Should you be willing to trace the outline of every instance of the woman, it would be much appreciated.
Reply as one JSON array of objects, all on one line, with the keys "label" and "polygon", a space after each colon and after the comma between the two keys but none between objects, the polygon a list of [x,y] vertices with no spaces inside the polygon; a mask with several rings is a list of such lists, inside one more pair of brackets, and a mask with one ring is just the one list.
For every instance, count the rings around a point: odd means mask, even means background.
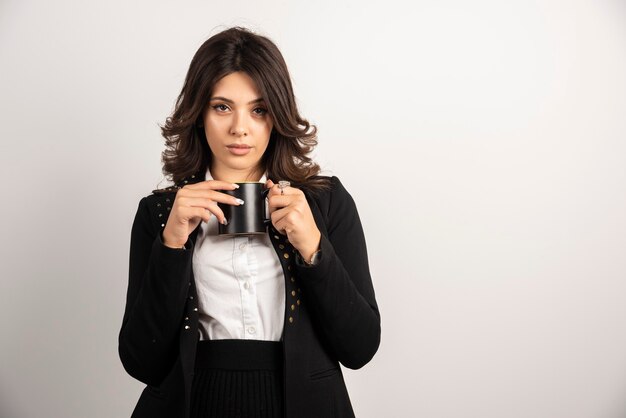
[{"label": "woman", "polygon": [[[316,129],[298,114],[287,67],[277,47],[267,38],[236,26],[209,38],[194,55],[174,111],[161,129],[166,140],[163,170],[175,184],[141,198],[131,231],[128,293],[119,339],[119,354],[126,372],[147,385],[135,408],[132,417],[355,417],[339,364],[355,370],[367,364],[378,350],[380,339],[380,316],[370,275],[364,234],[354,201],[337,177],[320,176],[320,168],[307,155],[316,145]],[[228,222],[217,203],[235,205],[243,203],[221,190],[234,190],[236,182],[263,182],[268,190],[267,205],[272,218],[266,235],[226,237],[216,235],[217,222]]]}]

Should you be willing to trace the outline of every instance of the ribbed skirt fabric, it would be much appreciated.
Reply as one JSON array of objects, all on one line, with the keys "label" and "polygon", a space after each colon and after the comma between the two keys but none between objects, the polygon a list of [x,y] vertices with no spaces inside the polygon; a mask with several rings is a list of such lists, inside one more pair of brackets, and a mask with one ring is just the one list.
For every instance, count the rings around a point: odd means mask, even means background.
[{"label": "ribbed skirt fabric", "polygon": [[191,393],[191,418],[282,418],[284,405],[283,382],[283,361],[282,342],[273,341],[229,339],[230,340],[203,340],[198,342],[196,361]]}]

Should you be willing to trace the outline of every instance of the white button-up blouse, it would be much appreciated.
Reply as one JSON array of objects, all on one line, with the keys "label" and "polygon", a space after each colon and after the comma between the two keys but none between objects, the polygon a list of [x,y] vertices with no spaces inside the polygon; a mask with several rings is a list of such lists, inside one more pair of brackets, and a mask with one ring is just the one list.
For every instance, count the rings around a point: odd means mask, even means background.
[{"label": "white button-up blouse", "polygon": [[[214,216],[206,223],[201,221],[201,229],[198,233],[192,260],[193,272],[198,293],[199,327],[200,339],[248,339],[280,341],[284,325],[285,290],[284,277],[280,261],[267,234],[246,236],[224,237],[218,235],[218,219]],[[207,168],[206,180],[214,179]],[[266,172],[259,181],[264,183],[266,179]]]}]

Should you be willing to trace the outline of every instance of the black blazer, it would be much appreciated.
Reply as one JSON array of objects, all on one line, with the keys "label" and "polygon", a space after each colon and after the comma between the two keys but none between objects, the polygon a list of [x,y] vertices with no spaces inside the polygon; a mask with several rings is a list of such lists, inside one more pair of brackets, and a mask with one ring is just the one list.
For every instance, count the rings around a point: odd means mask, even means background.
[{"label": "black blazer", "polygon": [[[331,176],[332,188],[318,197],[305,193],[321,236],[321,257],[317,265],[309,267],[296,260],[294,247],[270,224],[267,230],[283,268],[286,291],[285,321],[283,334],[285,418],[355,417],[339,364],[351,369],[359,369],[371,360],[379,348],[381,331],[380,317],[369,269],[365,238],[354,200],[336,176]],[[199,226],[190,235],[185,250],[163,246],[161,233],[166,223],[178,187],[205,180],[205,174],[200,172],[174,185],[167,193],[154,193],[141,199],[132,225],[129,264],[129,279],[125,309],[119,336],[119,355],[126,372],[146,385],[131,416],[141,418],[185,418],[189,417],[190,393],[198,335],[197,295],[192,268],[192,254]]]}]

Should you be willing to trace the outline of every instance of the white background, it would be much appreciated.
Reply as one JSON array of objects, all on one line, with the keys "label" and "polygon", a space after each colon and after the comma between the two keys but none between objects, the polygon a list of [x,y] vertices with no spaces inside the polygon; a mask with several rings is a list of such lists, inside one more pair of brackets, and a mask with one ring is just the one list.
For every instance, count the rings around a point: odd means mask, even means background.
[{"label": "white background", "polygon": [[117,356],[117,339],[126,293],[130,227],[140,198],[162,183],[160,160],[163,143],[158,126],[171,111],[193,53],[208,37],[232,25],[244,25],[275,40],[288,63],[301,113],[319,128],[319,145],[313,155],[328,175],[338,175],[356,201],[367,238],[371,271],[382,317],[382,343],[374,359],[359,371],[343,370],[357,417],[490,418],[617,418],[626,416],[626,6],[619,0],[467,1],[246,1],[0,1],[0,174],[3,186],[1,209],[0,352],[0,417],[129,417],[143,386],[125,373]]}]

